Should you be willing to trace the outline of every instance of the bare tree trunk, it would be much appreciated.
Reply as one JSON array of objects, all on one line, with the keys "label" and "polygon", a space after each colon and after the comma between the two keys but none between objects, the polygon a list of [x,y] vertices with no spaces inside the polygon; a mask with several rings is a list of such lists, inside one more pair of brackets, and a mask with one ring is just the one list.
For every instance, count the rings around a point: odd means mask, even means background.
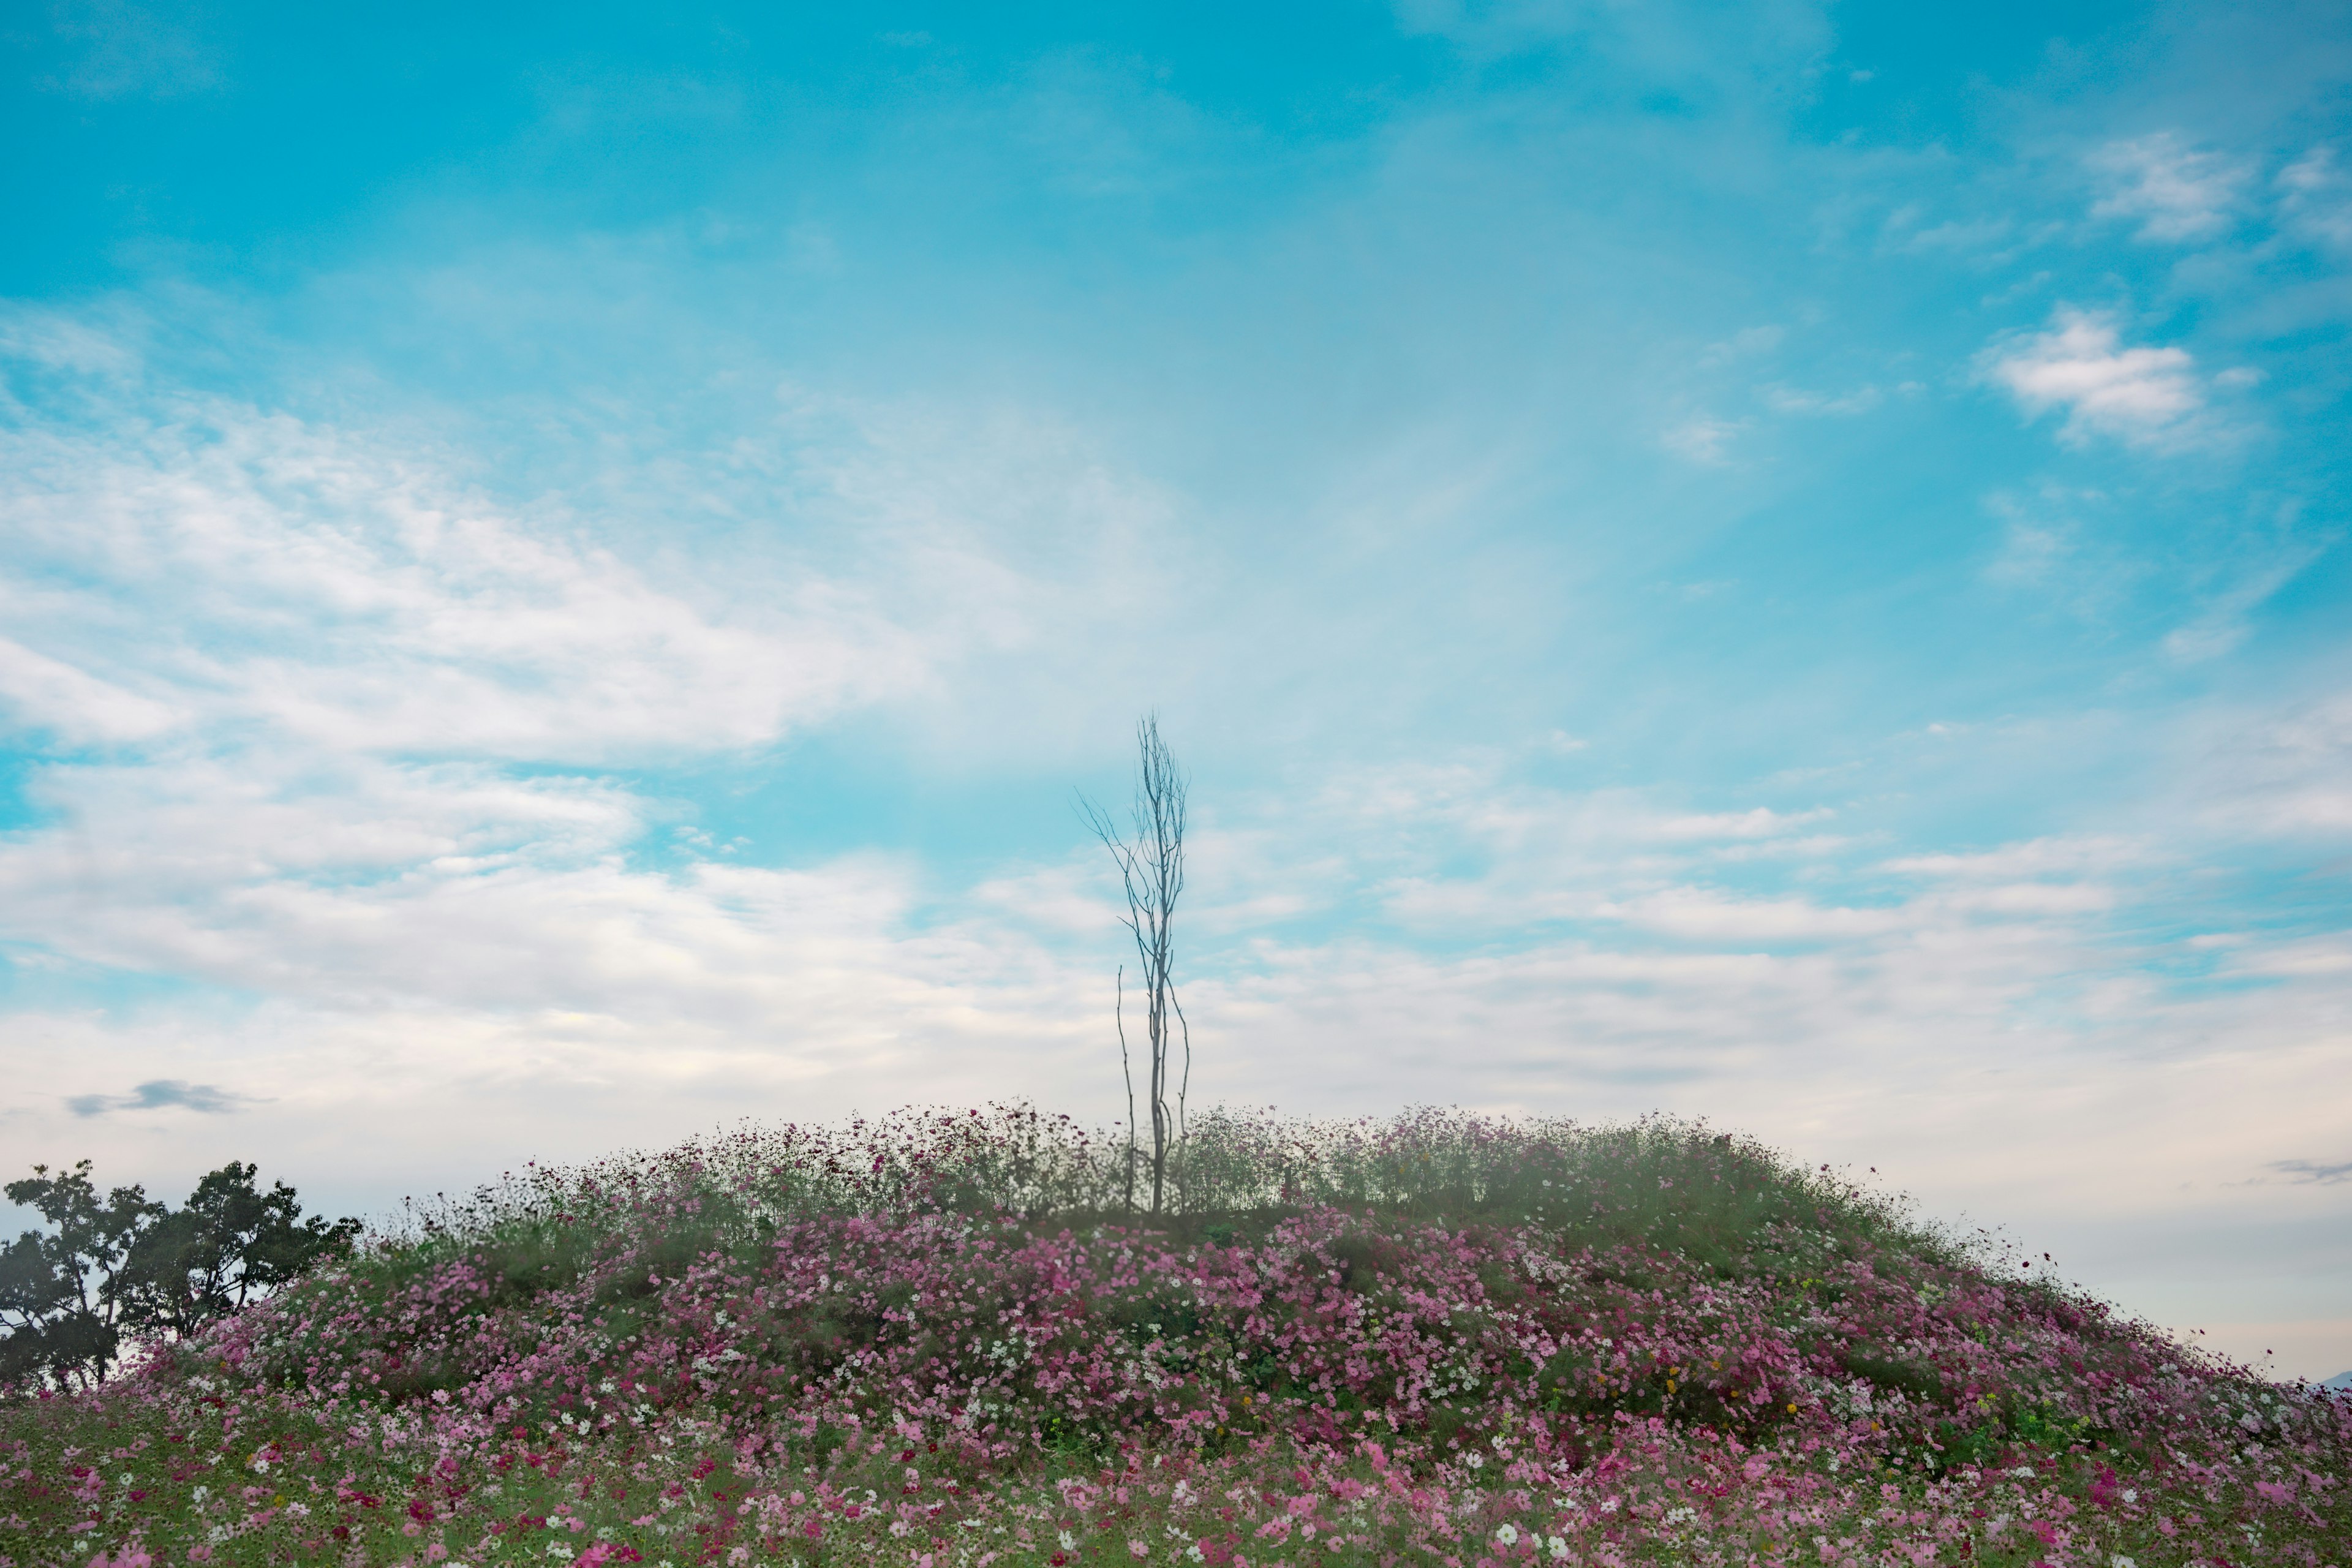
[{"label": "bare tree trunk", "polygon": [[1121,1050],[1123,1081],[1126,1089],[1128,1141],[1124,1174],[1124,1206],[1130,1214],[1134,1208],[1137,1155],[1137,1128],[1129,1049],[1123,1024],[1123,963],[1118,973],[1115,994],[1115,1015]]},{"label": "bare tree trunk", "polygon": [[[1146,995],[1147,1091],[1151,1118],[1152,1212],[1164,1210],[1171,1151],[1180,1149],[1184,1132],[1182,1107],[1189,1086],[1189,1026],[1176,1000],[1173,980],[1172,921],[1184,878],[1187,782],[1160,737],[1155,714],[1138,721],[1139,771],[1129,832],[1123,835],[1107,813],[1081,795],[1079,804],[1089,826],[1110,852],[1120,871],[1129,910],[1123,921],[1136,944]],[[1176,1042],[1171,1021],[1182,1037],[1183,1058],[1173,1110],[1169,1104],[1171,1046]],[[1120,985],[1120,1034],[1125,1065],[1122,965]],[[1130,1139],[1136,1131],[1130,1074]]]},{"label": "bare tree trunk", "polygon": [[1176,1140],[1178,1154],[1178,1180],[1181,1189],[1185,1169],[1183,1155],[1188,1147],[1187,1139],[1186,1103],[1189,1089],[1191,1053],[1188,1021],[1172,992],[1170,999],[1179,1025],[1182,1049],[1182,1063],[1176,1100]]}]

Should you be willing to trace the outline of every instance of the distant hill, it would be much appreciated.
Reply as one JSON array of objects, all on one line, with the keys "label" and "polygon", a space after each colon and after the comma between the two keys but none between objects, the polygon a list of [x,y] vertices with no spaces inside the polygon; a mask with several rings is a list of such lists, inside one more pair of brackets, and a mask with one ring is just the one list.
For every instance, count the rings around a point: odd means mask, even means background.
[{"label": "distant hill", "polygon": [[2332,1389],[2352,1389],[2352,1370],[2348,1370],[2326,1380],[2321,1386]]}]

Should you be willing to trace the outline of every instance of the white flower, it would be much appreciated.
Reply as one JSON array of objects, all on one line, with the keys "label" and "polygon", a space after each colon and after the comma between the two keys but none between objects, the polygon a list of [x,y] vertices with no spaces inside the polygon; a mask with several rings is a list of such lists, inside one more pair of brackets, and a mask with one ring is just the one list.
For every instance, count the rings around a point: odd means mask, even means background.
[{"label": "white flower", "polygon": [[1515,1545],[1519,1538],[1519,1533],[1514,1525],[1507,1522],[1498,1527],[1495,1532],[1495,1540],[1500,1544],[1507,1547]]},{"label": "white flower", "polygon": [[2112,1558],[2111,1568],[2137,1568],[2134,1559],[2126,1554],[2116,1553]]},{"label": "white flower", "polygon": [[1555,1535],[1548,1538],[1546,1544],[1549,1553],[1555,1559],[1564,1559],[1569,1553],[1568,1542],[1561,1537]]},{"label": "white flower", "polygon": [[1465,1456],[1465,1462],[1474,1470],[1482,1468],[1485,1462],[1484,1456],[1475,1451],[1471,1451]]},{"label": "white flower", "polygon": [[1077,1543],[1075,1537],[1069,1531],[1060,1531],[1057,1536],[1059,1545],[1065,1552],[1076,1550]]},{"label": "white flower", "polygon": [[1195,1543],[1187,1547],[1184,1554],[1187,1560],[1197,1563],[1203,1561],[1203,1554],[1199,1545]]}]

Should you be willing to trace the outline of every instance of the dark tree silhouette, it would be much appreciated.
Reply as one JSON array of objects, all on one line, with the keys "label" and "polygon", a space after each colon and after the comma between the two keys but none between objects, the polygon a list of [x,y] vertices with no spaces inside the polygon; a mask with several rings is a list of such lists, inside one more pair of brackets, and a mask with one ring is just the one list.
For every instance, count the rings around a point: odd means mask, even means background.
[{"label": "dark tree silhouette", "polygon": [[86,1161],[53,1175],[46,1165],[5,1188],[9,1200],[37,1210],[50,1232],[27,1231],[0,1250],[0,1389],[45,1380],[62,1386],[89,1387],[105,1381],[128,1335],[182,1339],[296,1277],[325,1257],[345,1252],[362,1227],[356,1219],[302,1218],[295,1189],[281,1182],[266,1194],[256,1187],[257,1166],[234,1162],[205,1176],[180,1211],[147,1199],[141,1186],[118,1187],[100,1198]]}]

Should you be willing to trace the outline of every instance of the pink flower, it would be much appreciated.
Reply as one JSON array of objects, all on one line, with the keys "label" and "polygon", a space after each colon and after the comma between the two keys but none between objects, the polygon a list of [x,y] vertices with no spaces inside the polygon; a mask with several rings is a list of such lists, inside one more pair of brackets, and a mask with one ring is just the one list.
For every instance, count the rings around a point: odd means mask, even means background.
[{"label": "pink flower", "polygon": [[615,1543],[601,1542],[592,1546],[574,1559],[571,1568],[605,1568],[609,1564],[643,1563],[642,1555],[633,1547]]}]

